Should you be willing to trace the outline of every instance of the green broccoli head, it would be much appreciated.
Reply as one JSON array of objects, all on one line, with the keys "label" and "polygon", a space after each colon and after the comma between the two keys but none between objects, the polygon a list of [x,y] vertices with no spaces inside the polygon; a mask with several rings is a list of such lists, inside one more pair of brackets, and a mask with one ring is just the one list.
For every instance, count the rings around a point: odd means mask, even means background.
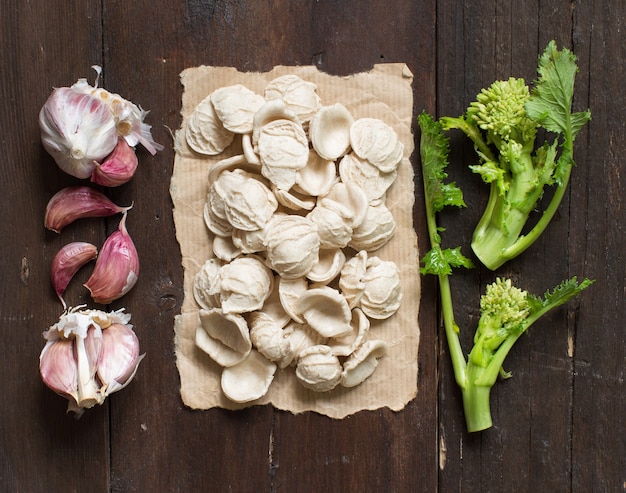
[{"label": "green broccoli head", "polygon": [[507,80],[497,81],[487,88],[481,90],[475,101],[471,103],[467,111],[467,118],[475,121],[478,127],[486,131],[488,143],[492,143],[499,147],[504,143],[514,141],[523,145],[534,142],[537,130],[538,124],[527,116],[525,105],[530,99],[529,89],[523,78],[510,78]]},{"label": "green broccoli head", "polygon": [[481,314],[474,340],[475,345],[471,355],[474,364],[485,367],[489,364],[494,353],[509,335],[518,335],[526,329],[525,321],[532,311],[527,292],[514,286],[510,279],[503,279],[497,278],[495,282],[487,286],[485,293],[481,298],[480,304]]}]

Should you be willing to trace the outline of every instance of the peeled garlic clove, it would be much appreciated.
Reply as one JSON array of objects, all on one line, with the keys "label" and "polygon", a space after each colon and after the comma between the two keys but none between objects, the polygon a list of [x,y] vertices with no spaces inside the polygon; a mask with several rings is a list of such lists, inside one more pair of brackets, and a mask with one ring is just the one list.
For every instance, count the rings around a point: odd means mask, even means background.
[{"label": "peeled garlic clove", "polygon": [[347,302],[343,295],[333,288],[326,286],[310,289],[299,297],[297,306],[297,310],[311,327],[324,337],[341,337],[351,333],[351,312]]},{"label": "peeled garlic clove", "polygon": [[219,273],[220,281],[220,299],[223,313],[243,313],[250,312],[260,309],[272,291],[273,283],[273,276],[270,270],[258,258],[251,257],[239,257],[229,263],[222,266]]},{"label": "peeled garlic clove", "polygon": [[220,308],[208,310],[201,309],[199,313],[199,323],[195,335],[195,344],[221,366],[226,367],[235,365],[245,359],[252,349],[248,326],[244,317],[238,314],[224,314]]},{"label": "peeled garlic clove", "polygon": [[118,133],[115,120],[108,106],[99,99],[75,88],[62,87],[54,90],[42,108],[39,114],[39,122],[42,143],[47,152],[53,157],[59,167],[65,172],[79,179],[89,178],[95,166],[95,162],[103,159],[113,151],[118,139]]},{"label": "peeled garlic clove", "polygon": [[361,383],[372,375],[378,365],[378,359],[386,353],[387,349],[387,344],[381,340],[372,340],[365,342],[354,351],[354,352],[344,363],[341,385],[345,387],[353,387]]},{"label": "peeled garlic clove", "polygon": [[333,161],[345,154],[350,149],[350,129],[354,121],[354,119],[348,110],[341,103],[337,103],[329,106],[323,106],[310,121],[309,132],[312,145],[315,150],[322,158]]},{"label": "peeled garlic clove", "polygon": [[390,173],[396,170],[403,156],[404,147],[393,128],[383,121],[375,118],[362,118],[355,121],[350,130],[350,134],[351,144],[354,151],[359,157],[368,161],[379,169],[382,173]]},{"label": "peeled garlic clove", "polygon": [[104,397],[122,389],[133,379],[142,358],[139,354],[139,341],[131,325],[115,323],[102,330],[102,349],[97,364],[97,376],[102,384],[101,391]]},{"label": "peeled garlic clove", "polygon": [[139,258],[134,244],[126,228],[125,224],[127,215],[124,214],[116,231],[109,236],[102,247],[93,272],[90,277],[84,285],[89,290],[94,301],[103,304],[108,304],[124,295],[133,288],[138,279],[139,269]]},{"label": "peeled garlic clove", "polygon": [[127,182],[133,177],[138,165],[138,160],[134,149],[123,138],[119,138],[116,146],[112,153],[100,164],[96,162],[91,177],[91,181],[99,185],[110,187],[118,186]]},{"label": "peeled garlic clove", "polygon": [[46,386],[58,394],[77,403],[78,403],[77,382],[77,366],[74,354],[73,341],[70,339],[59,339],[52,341],[48,341],[44,347],[40,355],[40,372],[42,380]]},{"label": "peeled garlic clove", "polygon": [[368,317],[375,319],[387,319],[399,309],[402,298],[401,284],[398,267],[393,261],[384,261],[377,257],[369,257],[367,263],[367,268],[363,280],[365,287],[361,297],[359,306]]},{"label": "peeled garlic clove", "polygon": [[332,390],[340,383],[342,376],[342,368],[338,358],[332,352],[331,348],[325,345],[317,345],[306,348],[300,353],[296,369],[296,376],[299,382],[305,387],[318,392],[324,392]]},{"label": "peeled garlic clove", "polygon": [[234,133],[241,134],[250,133],[252,129],[254,115],[265,103],[265,99],[239,83],[234,85],[222,87],[211,93],[210,98],[216,113],[225,128]]},{"label": "peeled garlic clove", "polygon": [[252,349],[245,359],[235,365],[223,369],[221,377],[221,387],[226,397],[235,402],[242,403],[256,400],[264,396],[267,392],[273,380],[277,367],[274,363],[270,361],[257,351]]},{"label": "peeled garlic clove", "polygon": [[210,94],[195,107],[187,122],[185,134],[187,144],[195,151],[204,155],[216,155],[220,153],[234,141],[234,134],[225,128],[216,113],[211,100]]},{"label": "peeled garlic clove", "polygon": [[58,233],[66,226],[78,219],[85,218],[107,217],[128,211],[132,206],[126,207],[118,206],[107,197],[103,193],[88,186],[69,186],[61,190],[51,197],[47,204],[44,219],[44,224],[46,228]]},{"label": "peeled garlic clove", "polygon": [[66,306],[63,295],[70,281],[79,269],[87,263],[97,257],[97,248],[92,244],[85,242],[71,242],[61,248],[53,260],[51,267],[51,280],[57,295],[65,308]]}]

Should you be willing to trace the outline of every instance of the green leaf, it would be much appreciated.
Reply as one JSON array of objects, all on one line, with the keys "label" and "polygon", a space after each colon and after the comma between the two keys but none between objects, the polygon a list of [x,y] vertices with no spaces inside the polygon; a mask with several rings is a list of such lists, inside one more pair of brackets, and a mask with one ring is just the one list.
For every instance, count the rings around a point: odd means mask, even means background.
[{"label": "green leaf", "polygon": [[558,307],[577,295],[594,282],[588,279],[584,279],[579,285],[576,275],[570,279],[563,282],[552,290],[545,293],[543,302],[544,306]]},{"label": "green leaf", "polygon": [[590,119],[590,112],[571,114],[571,109],[573,97],[575,76],[578,71],[576,63],[576,56],[570,51],[566,49],[558,51],[555,41],[551,41],[547,46],[544,52],[539,58],[538,69],[539,77],[528,101],[525,106],[528,116],[532,119],[539,122],[547,130],[568,135],[573,139],[578,131]]},{"label": "green leaf", "polygon": [[546,291],[543,298],[528,295],[528,299],[532,313],[542,312],[544,313],[565,303],[576,296],[593,283],[595,281],[585,278],[582,282],[578,283],[576,275],[570,279],[564,281],[552,290]]},{"label": "green leaf", "polygon": [[418,118],[421,131],[420,153],[422,164],[422,172],[424,176],[425,191],[426,199],[434,212],[438,212],[447,206],[465,207],[462,191],[454,182],[444,183],[448,176],[445,170],[448,164],[449,140],[444,134],[440,123],[433,120],[431,116],[424,112]]},{"label": "green leaf", "polygon": [[430,250],[424,257],[421,262],[425,265],[420,270],[421,274],[448,275],[452,275],[452,268],[460,267],[473,268],[473,264],[470,259],[461,254],[460,247],[452,249],[443,249],[437,245]]}]

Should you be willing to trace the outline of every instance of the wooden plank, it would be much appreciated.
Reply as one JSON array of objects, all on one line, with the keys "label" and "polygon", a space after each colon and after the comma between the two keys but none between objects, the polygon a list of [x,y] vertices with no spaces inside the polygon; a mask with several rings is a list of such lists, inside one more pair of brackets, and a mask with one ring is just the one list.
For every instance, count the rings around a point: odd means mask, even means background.
[{"label": "wooden plank", "polygon": [[[338,423],[317,415],[295,416],[266,407],[240,412],[194,412],[182,407],[178,393],[178,379],[173,357],[173,317],[182,303],[180,259],[166,197],[174,154],[169,149],[153,158],[140,153],[140,169],[123,197],[136,202],[129,220],[144,266],[139,284],[126,300],[147,355],[135,382],[111,402],[112,484],[115,491],[139,491],[157,487],[173,490],[202,485],[243,490],[296,489],[299,485],[330,486],[347,482],[365,492],[375,484],[397,486],[400,490],[417,482],[429,490],[436,489],[436,429],[433,333],[424,332],[420,397],[403,413],[378,412],[362,413]],[[157,11],[147,2],[105,2],[106,86],[151,110],[150,118],[156,139],[170,143],[163,124],[174,130],[180,126],[179,108],[182,89],[177,74],[185,68],[201,64],[232,65],[241,70],[267,70],[277,64],[315,64],[329,73],[346,74],[370,69],[376,62],[407,61],[419,85],[417,105],[422,106],[434,100],[434,44],[421,39],[423,32],[433,34],[432,5],[416,9],[410,1],[391,12],[383,2],[371,2],[361,15],[349,4],[296,2],[272,3],[271,9],[254,2],[218,4],[187,3],[185,9]],[[380,27],[393,24],[399,35],[390,38]],[[166,310],[160,306],[163,289],[171,299]],[[142,58],[125,57],[131,43]],[[372,470],[380,471],[378,479],[372,479]],[[376,450],[387,457],[383,462]],[[152,24],[142,21],[149,15]],[[432,70],[422,70],[428,62]]]},{"label": "wooden plank", "polygon": [[568,312],[574,359],[573,385],[574,399],[572,426],[574,430],[572,448],[572,488],[577,491],[623,490],[626,467],[626,441],[623,431],[626,427],[626,385],[623,378],[626,365],[626,333],[622,322],[626,313],[624,302],[625,273],[623,254],[625,250],[624,219],[624,162],[621,158],[626,150],[623,110],[626,99],[621,83],[626,75],[622,60],[626,54],[623,41],[623,31],[626,24],[626,4],[605,0],[592,5],[578,1],[574,13],[576,24],[573,40],[580,62],[581,73],[578,79],[583,88],[576,105],[592,108],[592,119],[588,131],[580,136],[577,173],[582,177],[572,187],[572,231],[579,232],[571,238],[568,249],[572,258],[570,268],[597,280],[579,306],[575,306]]},{"label": "wooden plank", "polygon": [[[623,156],[626,152],[623,118],[626,5],[616,1],[574,2],[564,0],[505,2],[397,1],[366,0],[358,3],[330,1],[218,2],[212,0],[63,3],[55,0],[0,3],[0,63],[0,126],[3,130],[4,182],[0,203],[5,219],[0,265],[1,371],[4,378],[0,408],[0,491],[317,491],[337,488],[347,491],[527,491],[623,491],[626,478],[625,403],[624,261]],[[520,258],[493,273],[483,268],[453,276],[456,319],[463,328],[462,344],[468,351],[478,316],[478,301],[485,285],[497,275],[507,275],[537,294],[571,275],[598,279],[580,298],[546,317],[518,342],[504,365],[515,377],[497,384],[492,394],[493,429],[468,435],[441,325],[434,277],[423,279],[418,397],[399,413],[382,410],[358,413],[338,422],[311,412],[296,416],[264,406],[240,411],[193,411],[182,406],[173,345],[173,322],[182,302],[182,273],[168,190],[174,157],[170,132],[179,128],[182,88],[177,77],[183,69],[201,64],[232,65],[239,69],[265,71],[277,64],[314,64],[328,73],[344,75],[365,70],[380,62],[406,62],[414,75],[414,113],[459,115],[483,86],[510,75],[534,79],[537,56],[552,37],[578,54],[580,71],[576,82],[575,109],[592,109],[593,120],[577,137],[571,186],[552,225],[540,240]],[[139,251],[142,269],[138,286],[111,308],[127,307],[146,355],[133,384],[78,420],[65,414],[65,401],[41,384],[36,362],[44,342],[40,333],[55,321],[62,309],[49,283],[49,265],[56,251],[68,241],[85,240],[100,245],[120,219],[78,221],[59,234],[44,231],[42,223],[46,201],[62,187],[79,182],[61,172],[41,147],[36,115],[54,86],[70,85],[81,76],[93,81],[95,62],[105,67],[101,84],[151,111],[147,119],[165,150],[154,156],[139,148],[140,168],[132,182],[107,192],[119,204],[135,203],[126,223]],[[463,188],[467,203],[485,203],[488,188],[463,164],[474,159],[474,149],[457,134],[452,136],[451,177]],[[450,243],[468,244],[480,209],[441,214]],[[413,159],[416,171],[415,225],[422,254],[428,249],[422,206],[423,197],[417,147]],[[69,304],[92,303],[82,285],[90,271],[86,268],[71,283],[67,297]]]},{"label": "wooden plank", "polygon": [[[542,319],[516,345],[504,365],[514,373],[513,380],[498,383],[491,396],[494,427],[478,436],[469,435],[459,426],[460,408],[445,343],[440,388],[440,439],[447,449],[439,483],[441,491],[457,491],[460,486],[488,491],[507,491],[514,483],[517,490],[586,491],[623,488],[624,442],[622,434],[609,436],[609,430],[623,429],[623,413],[607,411],[623,407],[623,333],[601,340],[608,345],[598,347],[598,324],[592,321],[595,309],[604,321],[601,326],[614,326],[625,312],[614,296],[623,297],[623,264],[614,252],[623,250],[623,236],[616,222],[607,222],[606,210],[619,211],[623,191],[614,157],[615,142],[623,142],[623,128],[613,108],[622,108],[622,103],[606,105],[610,94],[623,94],[611,85],[620,78],[621,65],[609,78],[606,68],[622,47],[618,34],[625,18],[623,10],[610,3],[591,4],[556,2],[479,3],[465,8],[457,2],[438,2],[438,49],[440,53],[438,76],[438,115],[459,115],[480,88],[501,77],[520,76],[531,82],[535,77],[536,57],[551,38],[579,55],[580,74],[576,82],[575,110],[582,110],[589,106],[602,120],[591,124],[577,139],[575,153],[578,166],[573,170],[571,187],[549,229],[531,249],[496,272],[511,277],[537,295],[571,275],[601,279],[583,296]],[[453,294],[457,300],[457,322],[475,329],[479,293],[471,286],[484,286],[494,274],[481,268],[478,275],[465,274],[454,276]],[[484,202],[487,197],[475,189],[484,185],[453,168],[472,159],[473,152],[453,137],[452,177],[463,187],[468,204]],[[472,228],[449,214],[444,216],[448,236],[453,232],[465,245]],[[598,60],[591,55],[592,46],[604,46]],[[609,289],[609,310],[598,309]],[[468,351],[472,343],[465,335],[463,343]],[[606,183],[611,183],[609,196],[605,193]],[[590,465],[589,456],[601,457]],[[597,133],[598,144],[590,139]]]},{"label": "wooden plank", "polygon": [[[98,408],[78,421],[65,413],[66,401],[42,385],[38,370],[38,356],[44,344],[42,332],[59,318],[62,308],[52,288],[49,275],[50,263],[57,250],[67,242],[78,239],[100,243],[104,236],[103,224],[86,222],[73,225],[60,235],[43,230],[43,218],[46,202],[58,189],[76,181],[61,171],[43,149],[39,139],[38,112],[55,86],[70,85],[80,76],[91,76],[89,65],[101,62],[100,3],[91,1],[72,3],[46,0],[27,2],[6,1],[0,5],[0,37],[3,41],[0,59],[3,68],[0,85],[0,119],[3,132],[3,183],[0,205],[4,218],[0,271],[3,287],[0,297],[2,342],[0,349],[0,373],[4,376],[0,401],[0,491],[84,491],[87,484],[93,492],[108,490],[109,465],[107,408]],[[86,272],[81,272],[68,291],[68,302],[81,303],[86,299],[86,290],[81,287]]]}]

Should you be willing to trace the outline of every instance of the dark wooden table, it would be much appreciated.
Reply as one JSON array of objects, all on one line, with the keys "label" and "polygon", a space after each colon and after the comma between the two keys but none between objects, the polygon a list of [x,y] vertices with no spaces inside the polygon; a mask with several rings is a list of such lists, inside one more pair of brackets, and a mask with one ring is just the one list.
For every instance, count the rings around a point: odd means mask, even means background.
[{"label": "dark wooden table", "polygon": [[[0,5],[0,121],[3,155],[1,272],[0,419],[0,492],[343,491],[347,492],[470,491],[626,492],[625,303],[624,180],[626,81],[626,3],[621,0],[573,1],[355,1],[83,0],[4,0]],[[436,115],[460,115],[479,90],[497,78],[535,78],[537,57],[551,38],[574,51],[580,60],[574,109],[592,108],[593,119],[577,138],[572,183],[555,219],[542,238],[520,258],[501,268],[497,274],[513,277],[538,294],[573,274],[598,280],[584,295],[541,320],[516,346],[505,364],[515,378],[498,383],[492,394],[494,427],[480,434],[467,434],[438,313],[435,279],[424,279],[420,314],[419,393],[404,410],[362,412],[337,422],[311,412],[296,416],[263,405],[240,411],[191,411],[182,404],[173,346],[173,321],[183,301],[181,258],[175,236],[168,188],[174,161],[170,132],[180,127],[181,70],[201,64],[231,66],[247,71],[265,71],[276,65],[314,65],[334,75],[365,71],[380,62],[405,62],[414,74],[414,116],[424,109]],[[133,181],[109,192],[116,203],[135,203],[130,224],[143,266],[136,288],[111,308],[127,307],[146,355],[133,384],[78,420],[65,413],[65,401],[43,386],[37,370],[43,330],[56,320],[61,309],[49,282],[50,261],[62,243],[82,239],[99,245],[118,222],[102,220],[75,223],[61,237],[42,228],[44,206],[54,192],[78,181],[60,172],[41,146],[36,115],[54,86],[71,85],[79,76],[93,79],[92,64],[104,66],[103,86],[149,109],[154,138],[167,147],[155,157],[140,149],[140,168]],[[479,295],[495,273],[480,268],[452,278],[458,322],[467,328],[462,343],[468,348],[476,321]],[[471,204],[486,200],[486,187],[460,163],[473,157],[471,148],[455,137],[452,172]],[[415,153],[416,193],[415,225],[422,253],[427,247],[419,162]],[[468,245],[473,217],[442,216],[449,233]],[[88,274],[81,271],[68,292],[73,304],[90,302],[81,286]]]}]

